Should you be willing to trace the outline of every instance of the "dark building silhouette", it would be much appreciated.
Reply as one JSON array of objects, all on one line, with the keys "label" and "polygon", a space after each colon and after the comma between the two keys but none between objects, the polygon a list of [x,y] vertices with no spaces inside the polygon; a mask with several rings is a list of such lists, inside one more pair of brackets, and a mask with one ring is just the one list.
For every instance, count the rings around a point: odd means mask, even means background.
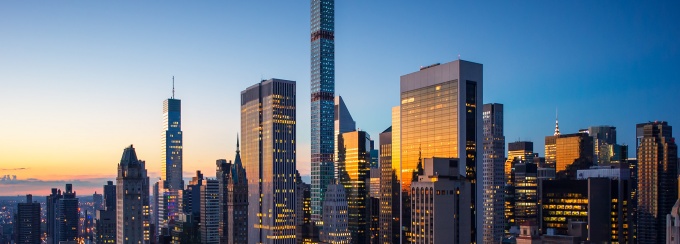
[{"label": "dark building silhouette", "polygon": [[17,210],[15,214],[15,243],[28,244],[37,244],[41,243],[41,207],[39,202],[33,202],[32,195],[26,195],[26,203],[18,203]]},{"label": "dark building silhouette", "polygon": [[106,185],[103,186],[104,190],[103,199],[104,204],[104,208],[96,211],[95,222],[95,243],[100,244],[115,243],[116,237],[116,187],[112,181],[108,181]]}]

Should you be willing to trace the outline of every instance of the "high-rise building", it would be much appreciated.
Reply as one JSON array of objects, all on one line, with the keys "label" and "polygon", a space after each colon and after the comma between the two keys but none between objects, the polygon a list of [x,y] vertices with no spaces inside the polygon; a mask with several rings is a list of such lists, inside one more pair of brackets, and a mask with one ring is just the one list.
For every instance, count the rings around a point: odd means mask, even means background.
[{"label": "high-rise building", "polygon": [[345,244],[354,243],[349,228],[348,220],[349,220],[347,195],[346,194],[346,188],[341,184],[332,184],[327,187],[326,197],[323,203],[323,216],[322,220],[323,224],[320,235],[320,239],[323,243],[340,244]]},{"label": "high-rise building", "polygon": [[503,128],[503,105],[497,103],[483,104],[483,191],[483,243],[495,243],[499,242],[503,236],[505,223],[504,208],[505,164],[505,140]]},{"label": "high-rise building", "polygon": [[322,206],[326,186],[333,182],[334,170],[333,156],[334,148],[334,105],[335,89],[334,56],[334,0],[311,0],[310,15],[311,65],[310,64],[311,75],[311,152],[312,194],[312,218],[315,222],[320,221],[322,214]]},{"label": "high-rise building", "polygon": [[219,185],[221,210],[220,213],[220,237],[221,243],[232,243],[239,244],[248,242],[248,233],[249,229],[248,220],[248,184],[245,170],[242,163],[240,153],[239,142],[237,137],[237,147],[234,161],[227,161],[223,159],[217,160],[217,177]]},{"label": "high-rise building", "polygon": [[162,184],[159,188],[159,199],[158,228],[172,228],[167,226],[169,219],[175,218],[181,211],[180,207],[181,203],[180,192],[184,190],[183,171],[183,136],[181,128],[181,99],[175,99],[174,92],[174,76],[173,83],[172,97],[163,101],[163,133],[161,149],[161,178]]},{"label": "high-rise building", "polygon": [[518,225],[521,229],[522,224],[529,222],[537,223],[538,211],[538,192],[537,165],[531,161],[521,161],[518,157],[513,160],[511,173],[508,178],[510,183],[507,185],[506,208],[507,225],[508,229]]},{"label": "high-rise building", "polygon": [[[384,244],[399,243],[400,237],[400,207],[400,189],[397,177],[397,173],[396,169],[400,169],[398,165],[392,165],[400,162],[398,148],[399,133],[393,133],[393,127],[398,126],[400,108],[395,106],[392,110],[392,126],[389,127],[379,135],[381,183],[380,188],[380,205],[379,224],[380,226],[379,243]],[[393,139],[398,142],[393,144]]]},{"label": "high-rise building", "polygon": [[36,244],[41,244],[41,210],[40,203],[36,202],[33,202],[32,195],[27,194],[25,203],[18,203],[17,207],[17,211],[15,214],[15,243]]},{"label": "high-rise building", "polygon": [[434,244],[441,243],[454,243],[458,244],[471,243],[470,235],[471,227],[470,197],[472,192],[471,184],[464,174],[460,173],[458,159],[448,158],[425,158],[423,173],[410,185],[412,198],[411,205],[411,226],[412,232],[411,243],[417,243],[421,244],[430,243]]},{"label": "high-rise building", "polygon": [[104,208],[103,201],[103,195],[102,194],[98,194],[95,190],[95,192],[92,197],[93,199],[93,208],[95,212]]},{"label": "high-rise building", "polygon": [[78,239],[80,214],[79,213],[79,200],[76,196],[76,192],[72,188],[72,184],[66,184],[65,189],[63,193],[63,197],[58,200],[57,220],[58,222],[58,237],[59,242],[70,241],[75,241]]},{"label": "high-rise building", "polygon": [[100,210],[96,211],[95,224],[95,243],[102,244],[115,243],[116,239],[116,187],[112,181],[108,181],[106,185],[103,186],[104,190],[104,208]]},{"label": "high-rise building", "polygon": [[381,173],[380,168],[370,168],[369,193],[370,197],[379,198],[380,198],[380,181]]},{"label": "high-rise building", "polygon": [[575,133],[573,134],[561,134],[556,139],[556,171],[558,172],[567,170],[567,167],[575,163],[584,163],[583,167],[588,168],[593,162],[593,139],[587,133]]},{"label": "high-rise building", "polygon": [[[482,158],[482,151],[477,145],[482,142],[482,110],[477,109],[482,103],[483,69],[482,64],[461,60],[457,60],[449,63],[432,65],[422,68],[418,71],[401,77],[400,147],[400,164],[393,163],[402,191],[401,227],[405,230],[404,242],[409,238],[410,228],[410,186],[420,157],[425,158],[439,157],[448,158],[459,158],[461,163],[466,167],[457,167],[472,184],[471,210],[472,214],[471,242],[476,243],[482,240],[481,214],[482,192],[482,174],[477,174],[477,169],[482,167],[482,162],[476,159]],[[394,119],[393,121],[393,133],[395,130]]]},{"label": "high-rise building", "polygon": [[369,233],[370,209],[369,189],[370,171],[369,165],[370,161],[370,146],[371,142],[370,137],[367,132],[361,131],[344,132],[338,136],[338,160],[336,163],[336,176],[340,184],[344,186],[347,199],[349,220],[348,225],[352,238],[352,243],[368,243],[370,239]]},{"label": "high-rise building", "polygon": [[334,106],[334,162],[338,162],[339,151],[341,146],[338,142],[339,135],[346,132],[356,131],[356,123],[353,119],[341,96],[336,96],[334,100],[335,105]]},{"label": "high-rise building", "polygon": [[219,230],[220,207],[219,196],[219,182],[215,179],[207,178],[202,186],[200,186],[200,223],[201,243],[212,244],[220,243]]},{"label": "high-rise building", "polygon": [[[186,187],[182,194],[182,212],[187,215],[186,218],[193,218],[193,222],[200,223],[200,218],[202,202],[203,198],[201,196],[201,187],[205,185],[206,180],[200,170],[197,170],[195,176],[191,179],[189,183]],[[186,222],[191,222],[187,220]]]},{"label": "high-rise building", "polygon": [[116,187],[117,201],[116,210],[117,232],[116,243],[122,244],[133,243],[150,243],[149,197],[149,180],[145,166],[145,161],[138,159],[134,148],[131,144],[129,147],[125,148],[120,162],[118,166],[118,174]]},{"label": "high-rise building", "polygon": [[[295,143],[296,127],[296,86],[294,81],[275,79],[269,79],[254,85],[241,92],[241,130],[243,150],[241,156],[248,179],[248,221],[254,228],[249,230],[248,242],[253,243],[295,243],[295,191],[296,151]],[[333,155],[331,147],[329,155]],[[331,146],[333,140],[329,138]]]},{"label": "high-rise building", "polygon": [[677,187],[678,181],[678,161],[677,146],[672,135],[672,127],[666,122],[650,122],[637,125],[637,136],[639,141],[637,149],[637,168],[638,172],[637,185],[637,241],[642,244],[649,243],[659,243],[666,240],[666,214],[672,211],[673,206],[678,197],[678,191]]},{"label": "high-rise building", "polygon": [[47,244],[58,244],[59,240],[59,211],[58,213],[59,207],[59,200],[63,198],[63,196],[60,190],[56,188],[52,188],[51,193],[46,199],[46,205],[47,209],[46,213],[47,235]]},{"label": "high-rise building", "polygon": [[[594,152],[594,163],[598,165],[602,164],[608,160],[607,154],[600,153],[603,151],[606,151],[610,145],[614,145],[617,143],[616,136],[616,127],[604,125],[602,126],[590,126],[588,129],[588,134],[593,138]],[[601,154],[603,158],[600,158]]]},{"label": "high-rise building", "polygon": [[516,157],[521,161],[533,161],[536,155],[533,151],[533,142],[529,141],[517,141],[515,142],[508,143],[508,155],[505,163],[505,167],[504,171],[506,176],[506,180],[511,173],[512,163]]}]

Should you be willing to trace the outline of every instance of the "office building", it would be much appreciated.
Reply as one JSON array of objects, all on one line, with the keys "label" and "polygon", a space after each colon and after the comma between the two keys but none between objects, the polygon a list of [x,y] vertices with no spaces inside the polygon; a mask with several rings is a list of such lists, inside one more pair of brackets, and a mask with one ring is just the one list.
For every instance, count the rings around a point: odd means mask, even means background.
[{"label": "office building", "polygon": [[594,164],[599,165],[607,164],[609,160],[609,155],[602,152],[608,150],[609,146],[617,144],[616,135],[616,127],[605,125],[600,126],[592,126],[588,128],[588,134],[593,138],[594,152]]},{"label": "office building", "polygon": [[192,177],[189,183],[186,187],[182,194],[182,213],[186,214],[188,218],[193,218],[193,222],[200,223],[201,206],[203,198],[201,196],[201,187],[205,185],[206,180],[204,176],[200,171],[196,171],[196,175]]},{"label": "office building", "polygon": [[248,222],[248,184],[245,170],[241,160],[239,142],[237,137],[237,147],[234,161],[227,161],[223,159],[217,160],[217,177],[219,188],[219,200],[221,208],[220,215],[220,229],[219,233],[221,243],[247,243],[249,227]]},{"label": "office building", "polygon": [[334,51],[334,0],[311,0],[310,17],[311,63],[310,67],[311,103],[311,143],[312,205],[312,218],[315,223],[322,218],[322,204],[324,199],[325,187],[333,182],[334,172],[334,156],[334,100],[335,94]]},{"label": "office building", "polygon": [[17,207],[17,211],[15,214],[15,243],[37,244],[41,244],[41,210],[40,203],[36,202],[33,202],[32,195],[27,194],[25,203],[18,203]]},{"label": "office building", "polygon": [[521,161],[525,162],[526,161],[533,161],[536,155],[533,151],[533,142],[529,141],[517,141],[515,142],[508,143],[508,155],[505,163],[505,167],[504,171],[507,178],[511,173],[512,163],[515,158],[517,158]]},{"label": "office building", "polygon": [[155,196],[159,197],[158,210],[158,229],[167,228],[171,229],[172,227],[167,226],[169,220],[178,216],[182,209],[180,209],[182,197],[180,197],[181,193],[184,189],[183,172],[183,136],[181,128],[181,100],[175,98],[174,81],[173,76],[173,84],[172,97],[163,101],[163,136],[161,148],[161,185],[159,185],[159,194]]},{"label": "office building", "polygon": [[370,240],[369,231],[370,212],[369,190],[370,170],[369,166],[370,158],[370,137],[365,131],[354,131],[342,133],[338,137],[338,160],[336,163],[336,177],[341,185],[345,186],[345,191],[347,198],[349,220],[348,221],[349,230],[352,237],[352,243],[366,243]]},{"label": "office building", "polygon": [[296,207],[295,186],[296,159],[295,155],[296,115],[296,86],[294,81],[275,79],[269,79],[254,85],[241,92],[241,130],[243,150],[241,156],[248,179],[248,203],[248,223],[255,227],[249,230],[248,242],[253,243],[295,243],[295,211]]},{"label": "office building", "polygon": [[79,200],[76,196],[76,192],[72,188],[72,184],[66,184],[64,193],[62,191],[63,197],[58,200],[57,214],[58,228],[58,238],[59,242],[77,241],[79,230],[79,222],[80,218],[79,209]]},{"label": "office building", "polygon": [[338,244],[345,244],[354,243],[349,228],[349,207],[346,192],[345,194],[346,188],[341,184],[332,184],[327,187],[326,197],[323,204],[323,219],[322,217],[323,226],[320,233],[320,239],[323,243]]},{"label": "office building", "polygon": [[509,177],[510,184],[507,185],[505,211],[506,219],[506,229],[510,229],[513,227],[521,227],[526,223],[538,223],[538,191],[537,166],[534,162],[528,161],[521,161],[516,157],[512,164],[512,172]]},{"label": "office building", "polygon": [[575,133],[573,134],[561,134],[556,139],[556,168],[555,166],[557,172],[566,171],[569,166],[573,165],[579,169],[589,168],[593,163],[593,139],[587,133]]},{"label": "office building", "polygon": [[200,186],[200,224],[199,222],[201,237],[201,243],[212,244],[220,243],[219,231],[220,213],[219,190],[219,183],[216,179],[206,178],[204,184]]},{"label": "office building", "polygon": [[145,166],[145,161],[138,159],[134,148],[131,144],[129,147],[125,148],[120,162],[118,165],[118,174],[116,187],[117,201],[116,210],[117,232],[116,243],[122,244],[133,243],[150,243],[149,197],[149,180]]},{"label": "office building", "polygon": [[104,208],[100,210],[96,211],[95,224],[95,243],[100,244],[115,243],[116,239],[116,187],[112,181],[108,181],[106,185],[103,186],[104,190],[103,200],[104,204]]},{"label": "office building", "polygon": [[[401,76],[401,87],[400,150],[400,164],[394,164],[396,172],[400,172],[397,177],[401,184],[402,196],[401,223],[404,230],[403,238],[409,238],[410,226],[410,186],[420,157],[425,158],[439,157],[448,158],[460,158],[461,164],[466,165],[458,168],[472,184],[471,211],[473,216],[470,240],[474,243],[482,240],[482,212],[478,211],[481,207],[482,199],[482,174],[477,174],[477,169],[482,167],[482,162],[476,159],[482,158],[482,150],[478,150],[478,144],[482,142],[482,110],[477,108],[482,105],[483,69],[482,64],[461,60],[457,60],[449,63],[432,65],[422,68],[416,72]],[[393,119],[393,132],[395,127]]]},{"label": "office building", "polygon": [[505,221],[504,210],[505,162],[505,139],[503,129],[503,104],[492,103],[490,104],[484,104],[482,116],[483,120],[483,177],[483,243],[492,243],[499,242],[503,236]]},{"label": "office building", "polygon": [[637,136],[639,141],[637,149],[637,169],[638,173],[637,184],[637,240],[639,244],[663,242],[666,238],[666,214],[670,213],[678,196],[677,184],[678,166],[677,146],[672,135],[672,127],[666,122],[650,122],[637,125]]},{"label": "office building", "polygon": [[441,243],[471,243],[470,234],[471,212],[469,211],[471,202],[469,198],[472,194],[471,184],[464,174],[460,173],[458,159],[448,158],[425,158],[423,172],[411,185],[411,227],[412,231],[411,243],[430,243],[434,244]]},{"label": "office building", "polygon": [[56,188],[52,188],[51,193],[46,199],[46,218],[47,232],[46,230],[47,238],[47,244],[58,244],[59,240],[59,225],[58,216],[59,218],[58,210],[59,200],[63,198],[63,196],[60,190]]},{"label": "office building", "polygon": [[[400,218],[399,213],[399,198],[400,190],[395,170],[398,166],[393,167],[392,163],[394,158],[393,153],[393,149],[396,145],[392,143],[393,138],[392,125],[379,134],[380,170],[380,190],[379,223],[379,243],[383,244],[398,243],[400,238],[399,225]],[[392,112],[393,121],[399,119],[399,107],[392,108]],[[399,162],[398,159],[394,162]]]}]

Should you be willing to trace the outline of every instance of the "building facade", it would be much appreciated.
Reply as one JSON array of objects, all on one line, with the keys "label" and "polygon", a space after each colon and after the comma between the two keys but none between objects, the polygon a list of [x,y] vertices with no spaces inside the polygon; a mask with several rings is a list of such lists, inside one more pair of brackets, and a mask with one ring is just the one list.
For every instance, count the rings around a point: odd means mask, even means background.
[{"label": "building facade", "polygon": [[651,122],[637,125],[637,132],[639,140],[637,151],[637,212],[637,241],[641,244],[662,242],[666,240],[666,214],[670,213],[678,196],[677,184],[678,166],[677,146],[672,135],[672,127],[666,122]]},{"label": "building facade", "polygon": [[334,59],[334,0],[311,0],[310,17],[311,63],[310,67],[311,75],[310,79],[311,89],[311,137],[312,211],[312,218],[315,222],[320,220],[322,216],[322,203],[324,199],[325,187],[333,182],[334,158],[333,154],[334,150],[334,108],[335,86]]},{"label": "building facade", "polygon": [[567,167],[573,164],[578,160],[583,160],[592,165],[593,161],[593,139],[586,133],[576,133],[572,134],[561,134],[556,139],[556,171],[558,172],[567,170]]},{"label": "building facade", "polygon": [[275,79],[269,79],[254,85],[241,92],[241,124],[242,146],[241,158],[248,177],[248,203],[248,221],[254,228],[250,229],[248,239],[249,243],[295,243],[296,202],[295,193],[296,149],[295,145],[296,125],[296,86],[294,81]]},{"label": "building facade", "polygon": [[370,146],[371,142],[370,137],[366,132],[361,131],[344,132],[338,136],[338,160],[336,163],[336,176],[340,184],[344,186],[347,199],[348,209],[348,225],[351,235],[352,243],[368,243],[370,239],[369,232],[370,210],[369,184],[370,176],[370,170],[369,166],[370,160]]},{"label": "building facade", "polygon": [[201,236],[201,243],[210,244],[215,244],[220,243],[219,229],[220,217],[219,187],[219,183],[216,179],[208,178],[204,180],[204,184],[200,186],[200,224],[199,224]]},{"label": "building facade", "polygon": [[145,166],[145,162],[138,159],[134,148],[131,144],[129,147],[125,148],[120,162],[118,166],[118,174],[116,188],[116,198],[117,202],[116,209],[117,212],[116,217],[116,243],[123,244],[128,244],[150,243],[149,196],[149,180]]},{"label": "building facade", "polygon": [[[482,162],[476,159],[482,158],[482,151],[478,146],[482,141],[482,110],[477,107],[482,105],[483,65],[463,60],[457,60],[452,62],[427,66],[414,73],[401,76],[400,147],[400,164],[393,163],[396,172],[400,172],[397,177],[402,189],[401,227],[405,230],[401,237],[409,239],[410,227],[410,186],[420,157],[425,158],[437,157],[452,158],[460,158],[462,166],[458,168],[465,175],[472,185],[471,209],[472,215],[471,242],[476,243],[482,239],[481,233],[482,174],[477,174],[477,169],[482,167]],[[393,132],[395,127],[393,119]]]},{"label": "building facade", "polygon": [[412,234],[411,243],[425,244],[450,243],[458,244],[471,243],[471,238],[469,234],[471,230],[471,214],[469,210],[471,202],[469,198],[472,194],[471,185],[465,175],[459,173],[459,159],[445,158],[425,158],[423,172],[411,185],[411,191],[412,199],[411,204]]},{"label": "building facade", "polygon": [[63,193],[63,197],[58,200],[57,212],[58,230],[58,238],[59,242],[70,241],[75,241],[78,239],[80,214],[79,213],[79,200],[76,196],[76,192],[72,188],[72,184],[66,184],[65,189]]},{"label": "building facade", "polygon": [[226,218],[226,223],[221,225],[227,229],[223,231],[222,238],[222,244],[226,239],[226,243],[243,244],[248,243],[248,233],[249,229],[248,220],[248,185],[246,173],[241,160],[239,143],[237,138],[237,148],[234,161],[229,164],[228,168],[223,167],[229,171],[225,173],[218,173],[218,177],[224,177],[223,181],[220,185],[224,183],[226,189],[220,190],[221,194],[226,194],[226,197],[220,197],[226,202],[219,201],[227,207],[221,211],[221,219]]},{"label": "building facade", "polygon": [[400,192],[395,170],[392,164],[393,160],[393,147],[392,138],[393,140],[392,125],[379,134],[380,172],[380,183],[379,230],[379,243],[383,244],[398,243],[399,241],[399,194]]},{"label": "building facade", "polygon": [[26,203],[18,203],[17,207],[17,211],[15,214],[15,243],[30,244],[40,244],[42,240],[41,239],[42,234],[41,229],[41,208],[40,203],[33,201],[31,194],[26,195]]},{"label": "building facade", "polygon": [[104,190],[103,198],[104,202],[104,208],[96,212],[95,223],[95,243],[100,244],[111,243],[115,243],[116,239],[116,213],[116,203],[117,205],[116,196],[116,187],[112,181],[108,181],[106,185],[103,186]]},{"label": "building facade", "polygon": [[[174,97],[174,76],[173,79],[173,96],[163,101],[163,133],[161,143],[161,184],[159,184],[159,194],[153,197],[158,197],[158,205],[159,207],[157,212],[158,222],[157,228],[160,235],[168,235],[172,227],[168,226],[169,220],[175,218],[182,212],[181,205],[181,193],[184,189],[183,172],[183,137],[181,127],[181,100]],[[160,230],[165,228],[165,232]]]},{"label": "building facade", "polygon": [[505,170],[506,179],[511,173],[512,163],[515,158],[517,158],[521,161],[532,161],[536,155],[533,151],[533,142],[529,141],[518,141],[514,142],[508,143],[508,155],[505,164]]},{"label": "building facade", "polygon": [[341,184],[332,184],[327,187],[326,198],[323,204],[323,219],[322,217],[323,226],[320,232],[320,239],[323,243],[336,244],[345,244],[354,243],[349,228],[349,209],[346,192],[345,194],[346,188]]},{"label": "building facade", "polygon": [[504,234],[505,220],[504,212],[505,160],[505,139],[503,129],[503,104],[492,103],[483,105],[483,111],[482,115],[483,121],[483,206],[483,243],[499,243]]}]

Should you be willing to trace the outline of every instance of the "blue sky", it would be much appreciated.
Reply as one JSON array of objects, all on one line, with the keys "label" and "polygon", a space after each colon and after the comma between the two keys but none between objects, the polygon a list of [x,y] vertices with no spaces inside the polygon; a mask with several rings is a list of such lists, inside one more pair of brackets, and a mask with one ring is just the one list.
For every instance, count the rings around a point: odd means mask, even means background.
[{"label": "blue sky", "polygon": [[[143,1],[108,2],[104,1],[2,1],[0,5],[0,115],[0,165],[4,169],[23,168],[28,170],[2,170],[0,174],[16,174],[20,178],[48,178],[55,180],[114,177],[122,148],[135,143],[139,157],[146,160],[153,176],[159,171],[162,100],[170,96],[172,75],[176,78],[176,97],[182,99],[186,178],[198,169],[212,176],[215,158],[233,158],[236,134],[239,130],[239,92],[260,80],[274,77],[298,81],[298,166],[304,175],[309,166],[309,1]],[[477,2],[447,1],[336,1],[336,93],[342,95],[359,127],[375,137],[390,125],[390,108],[398,104],[400,76],[417,70],[421,66],[460,58],[484,64],[484,101],[505,104],[505,135],[508,142],[519,139],[535,141],[535,150],[543,155],[543,138],[554,130],[555,109],[559,108],[561,132],[571,133],[591,125],[607,124],[617,126],[619,143],[633,144],[635,123],[664,119],[674,126],[679,126],[680,116],[676,110],[680,88],[680,18],[678,1],[499,1]]]}]

